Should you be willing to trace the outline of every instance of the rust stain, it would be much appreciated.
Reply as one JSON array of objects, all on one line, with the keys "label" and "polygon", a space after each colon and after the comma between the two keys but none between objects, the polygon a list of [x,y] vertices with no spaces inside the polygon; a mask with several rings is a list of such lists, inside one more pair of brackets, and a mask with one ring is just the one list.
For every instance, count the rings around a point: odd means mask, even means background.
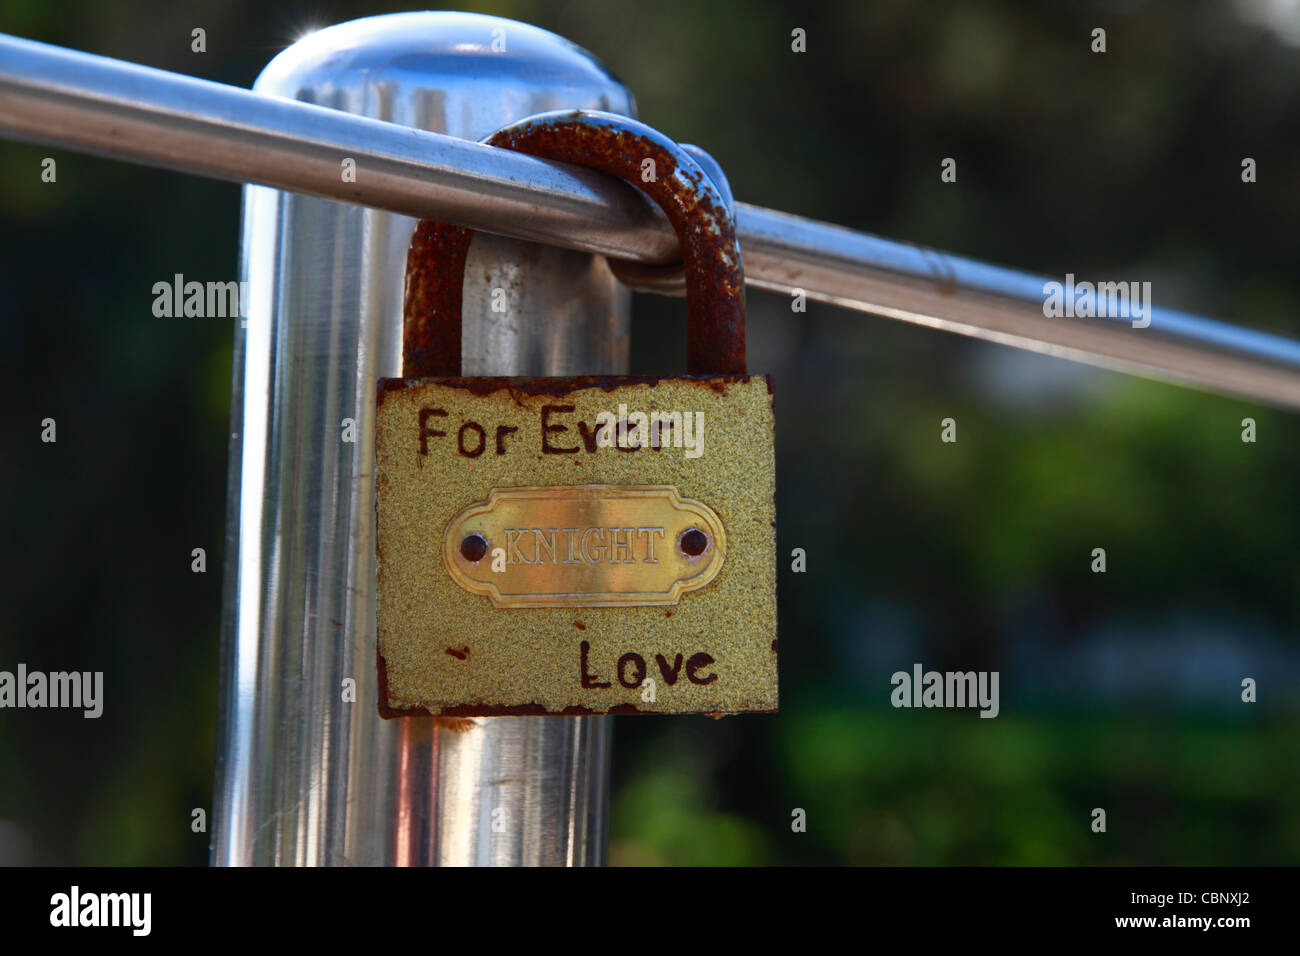
[{"label": "rust stain", "polygon": [[457,734],[467,732],[476,726],[476,722],[472,719],[460,717],[450,717],[441,715],[434,718],[436,727]]},{"label": "rust stain", "polygon": [[917,250],[926,260],[931,269],[931,277],[935,285],[936,291],[943,295],[954,295],[959,290],[954,269],[951,264],[943,254],[929,248],[913,242],[905,243]]},{"label": "rust stain", "polygon": [[[419,717],[433,717],[439,726],[445,726],[447,721],[455,719],[460,726],[448,729],[467,730],[476,723],[466,717],[524,716],[559,717],[590,716],[673,716],[671,711],[641,709],[633,704],[619,704],[603,709],[580,706],[570,706],[557,710],[550,710],[540,704],[505,705],[482,703],[447,706],[437,714],[432,714],[425,708],[396,709],[381,705],[379,715],[385,719]],[[776,706],[749,706],[743,713],[778,713]],[[735,715],[742,712],[712,712],[701,715],[716,719]]]},{"label": "rust stain", "polygon": [[461,342],[460,314],[463,291],[464,268],[473,231],[463,227],[424,219],[417,225],[408,250],[404,290],[403,375],[454,375],[460,372]]},{"label": "rust stain", "polygon": [[446,648],[446,653],[455,658],[462,661],[467,659],[469,655],[470,650],[468,646],[457,649],[450,647]]},{"label": "rust stain", "polygon": [[756,376],[741,374],[712,376],[702,375],[675,376],[671,375],[594,375],[567,377],[488,377],[468,378],[456,376],[442,376],[378,379],[378,404],[382,406],[387,395],[428,384],[435,384],[462,389],[475,397],[485,397],[497,391],[505,391],[515,404],[522,407],[522,396],[564,397],[580,390],[596,388],[608,392],[635,385],[657,386],[666,382],[676,386],[697,387],[724,396],[728,394],[732,385],[743,385],[757,378],[763,379],[771,395],[772,385],[770,375]]},{"label": "rust stain", "polygon": [[[500,130],[484,141],[487,145],[600,170],[621,179],[642,191],[664,211],[679,237],[687,289],[688,373],[738,376],[746,371],[743,267],[733,219],[718,189],[684,152],[664,136],[632,120],[603,114],[574,111],[523,121]],[[408,377],[453,376],[459,371],[464,268],[473,230],[426,219],[418,224],[408,251],[404,297],[403,374]],[[651,182],[642,181],[642,163],[652,160],[657,174]]]}]

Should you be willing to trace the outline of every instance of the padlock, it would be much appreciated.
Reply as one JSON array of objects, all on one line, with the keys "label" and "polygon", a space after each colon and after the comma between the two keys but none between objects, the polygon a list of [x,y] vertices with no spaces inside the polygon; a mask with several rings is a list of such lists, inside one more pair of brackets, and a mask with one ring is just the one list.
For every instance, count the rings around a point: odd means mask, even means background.
[{"label": "padlock", "polygon": [[611,114],[584,111],[542,114],[506,127],[485,143],[605,171],[636,185],[663,209],[677,231],[682,251],[688,310],[688,375],[549,378],[463,378],[459,376],[461,291],[471,229],[428,221],[419,223],[407,258],[403,377],[379,381],[376,422],[379,710],[382,716],[649,713],[732,713],[774,711],[777,705],[774,424],[770,378],[745,374],[743,271],[729,198],[685,149],[641,123]]}]

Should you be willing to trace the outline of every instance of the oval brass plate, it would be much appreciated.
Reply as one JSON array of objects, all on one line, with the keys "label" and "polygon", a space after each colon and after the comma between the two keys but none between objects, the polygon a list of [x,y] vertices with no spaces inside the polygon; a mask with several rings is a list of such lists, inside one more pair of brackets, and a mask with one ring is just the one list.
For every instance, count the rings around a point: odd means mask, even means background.
[{"label": "oval brass plate", "polygon": [[469,592],[488,596],[496,607],[591,607],[677,604],[682,594],[705,586],[716,577],[725,559],[726,543],[722,521],[713,509],[699,501],[682,498],[671,485],[623,486],[581,485],[493,489],[487,500],[465,508],[448,525],[442,554],[451,577]]}]

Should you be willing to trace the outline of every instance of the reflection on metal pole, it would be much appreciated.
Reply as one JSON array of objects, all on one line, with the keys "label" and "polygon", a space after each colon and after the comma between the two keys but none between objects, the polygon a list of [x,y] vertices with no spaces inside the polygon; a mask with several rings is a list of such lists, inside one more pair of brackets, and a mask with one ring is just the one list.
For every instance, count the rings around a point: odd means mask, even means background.
[{"label": "reflection on metal pole", "polygon": [[[379,720],[375,700],[373,418],[376,377],[400,375],[402,276],[414,220],[381,211],[252,186],[245,188],[243,268],[252,300],[245,329],[237,335],[223,644],[222,705],[212,860],[218,864],[590,864],[604,861],[609,722],[604,718],[498,718],[467,721]],[[578,107],[633,114],[632,97],[583,51],[544,31],[510,21],[460,14],[422,13],[369,18],[318,32],[290,48],[268,66],[255,90],[467,139],[479,139],[506,123],[544,110]],[[463,365],[465,375],[613,373],[626,370],[628,298],[599,256],[485,235],[472,249],[465,283]],[[495,314],[487,307],[494,288],[508,289],[509,312]],[[356,442],[343,440],[346,419],[355,421]]]}]

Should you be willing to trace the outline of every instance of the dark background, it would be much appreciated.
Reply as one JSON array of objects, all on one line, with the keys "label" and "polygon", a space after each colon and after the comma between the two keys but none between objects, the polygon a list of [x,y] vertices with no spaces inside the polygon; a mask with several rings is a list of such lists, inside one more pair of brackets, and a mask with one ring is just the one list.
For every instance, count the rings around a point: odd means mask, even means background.
[{"label": "dark background", "polygon": [[[1065,363],[816,304],[795,316],[787,298],[750,292],[750,368],[774,374],[777,393],[782,712],[774,717],[617,719],[611,858],[616,863],[1293,863],[1300,860],[1300,445],[1295,414]],[[470,3],[466,7],[547,27],[595,52],[636,92],[643,121],[713,152],[742,200],[1050,275],[1151,280],[1156,303],[1300,337],[1296,237],[1300,200],[1300,24],[1268,3],[794,2]],[[151,285],[178,272],[209,281],[236,277],[239,187],[45,148],[0,142],[0,491],[4,504],[0,669],[105,670],[106,712],[95,722],[68,711],[0,710],[0,863],[205,863],[207,836],[190,832],[190,808],[211,806],[232,327],[227,319],[155,319]],[[269,58],[311,28],[403,7],[365,2],[0,2],[0,32],[248,87]],[[889,707],[890,673],[924,667],[1001,671],[1001,716]],[[682,303],[638,297],[632,370],[658,373],[684,367]],[[940,444],[939,421],[957,418],[958,444]],[[808,573],[789,573],[791,548],[808,549]],[[1108,573],[1089,573],[1091,548],[1107,548]],[[940,183],[940,160],[958,159],[958,183]],[[58,444],[40,443],[42,418],[58,420]],[[1259,703],[1240,702],[1242,677],[1257,679]],[[1091,808],[1107,809],[1108,833],[1090,832]],[[58,183],[40,182],[42,157],[57,159]],[[1106,28],[1108,53],[1090,53],[1091,29]],[[207,548],[207,574],[190,573],[193,547]],[[189,52],[193,27],[207,29],[207,54]],[[807,29],[808,53],[790,52],[792,28]],[[1241,183],[1244,156],[1258,160],[1258,183]],[[1257,419],[1258,443],[1239,440],[1245,416]],[[790,832],[794,807],[808,811],[807,833]]]}]

